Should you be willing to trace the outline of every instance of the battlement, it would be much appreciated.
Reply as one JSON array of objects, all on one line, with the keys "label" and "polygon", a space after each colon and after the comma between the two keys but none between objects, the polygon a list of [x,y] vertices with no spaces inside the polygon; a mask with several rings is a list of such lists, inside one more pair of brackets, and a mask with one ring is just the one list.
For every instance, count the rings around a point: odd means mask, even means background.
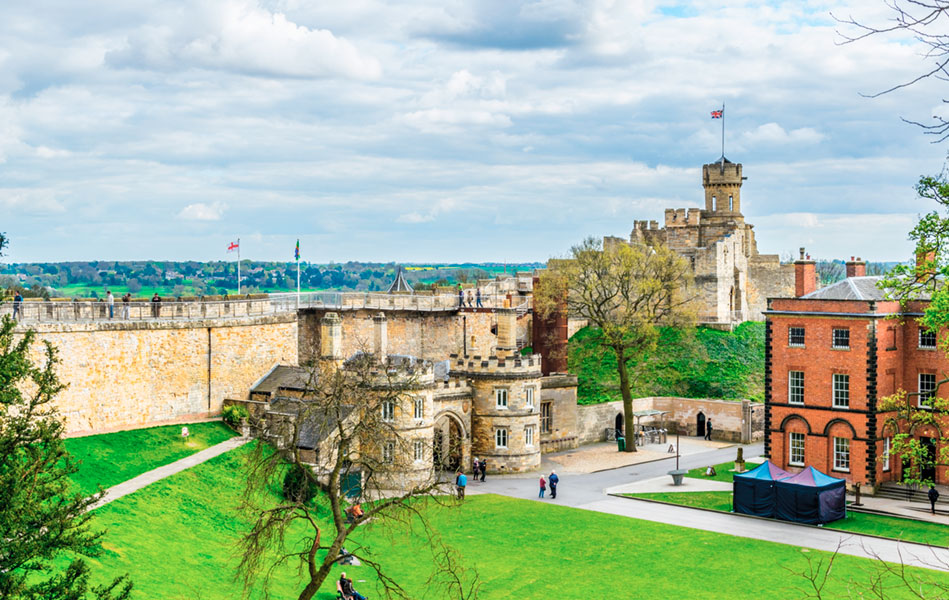
[{"label": "battlement", "polygon": [[436,399],[440,397],[462,395],[470,395],[472,390],[465,378],[449,377],[449,379],[436,382],[434,393]]},{"label": "battlement", "polygon": [[665,209],[665,220],[664,224],[666,228],[677,227],[699,227],[701,220],[701,212],[699,209],[689,208],[690,209],[681,208],[679,209]]},{"label": "battlement", "polygon": [[453,353],[450,357],[450,374],[471,378],[515,378],[519,379],[541,377],[541,355],[537,354],[502,358],[494,355],[483,357],[479,355],[472,355],[460,356]]},{"label": "battlement", "polygon": [[636,220],[634,223],[634,230],[659,230],[658,222],[654,220],[646,221],[645,220],[641,221]]}]

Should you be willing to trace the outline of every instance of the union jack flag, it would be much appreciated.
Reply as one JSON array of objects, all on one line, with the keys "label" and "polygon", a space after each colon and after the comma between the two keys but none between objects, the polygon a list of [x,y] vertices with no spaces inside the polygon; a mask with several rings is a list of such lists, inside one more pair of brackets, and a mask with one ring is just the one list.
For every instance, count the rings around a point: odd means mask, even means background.
[{"label": "union jack flag", "polygon": [[711,111],[711,118],[714,119],[723,118],[724,111],[722,110],[713,110],[715,111]]}]

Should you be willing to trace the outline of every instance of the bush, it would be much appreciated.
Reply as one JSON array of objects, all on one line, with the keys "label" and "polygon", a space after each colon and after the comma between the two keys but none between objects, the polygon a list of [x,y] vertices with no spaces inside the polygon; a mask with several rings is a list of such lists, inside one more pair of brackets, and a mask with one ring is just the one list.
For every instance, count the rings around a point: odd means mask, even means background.
[{"label": "bush", "polygon": [[222,410],[222,417],[224,422],[234,427],[238,426],[242,419],[246,419],[250,416],[248,411],[243,405],[227,405]]},{"label": "bush", "polygon": [[286,499],[295,502],[308,503],[316,494],[317,489],[315,483],[311,480],[306,468],[300,465],[292,465],[285,476],[283,484],[283,494]]}]

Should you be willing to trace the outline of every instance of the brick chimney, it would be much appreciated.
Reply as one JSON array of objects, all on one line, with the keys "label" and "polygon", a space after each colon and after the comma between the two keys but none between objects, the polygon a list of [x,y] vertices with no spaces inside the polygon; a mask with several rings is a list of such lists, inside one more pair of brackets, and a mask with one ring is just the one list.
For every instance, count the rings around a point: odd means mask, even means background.
[{"label": "brick chimney", "polygon": [[933,275],[935,272],[935,251],[931,250],[926,251],[917,251],[916,256],[916,277],[925,277]]},{"label": "brick chimney", "polygon": [[855,258],[851,256],[850,260],[846,262],[846,278],[857,277],[862,277],[866,276],[866,262],[859,257]]},{"label": "brick chimney", "polygon": [[800,259],[795,262],[795,296],[800,297],[817,290],[817,285],[816,262],[810,259],[810,255],[805,255],[805,247],[800,247]]}]

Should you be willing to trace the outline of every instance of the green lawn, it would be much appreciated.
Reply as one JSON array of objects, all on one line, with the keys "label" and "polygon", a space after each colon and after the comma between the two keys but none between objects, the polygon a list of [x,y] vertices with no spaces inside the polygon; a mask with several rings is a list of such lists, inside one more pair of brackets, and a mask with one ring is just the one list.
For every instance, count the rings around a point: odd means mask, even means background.
[{"label": "green lawn", "polygon": [[[879,536],[943,546],[949,545],[949,526],[899,518],[848,511],[846,518],[827,524],[825,528]],[[623,494],[628,497],[653,500],[694,507],[728,512],[732,511],[732,493],[724,490],[719,492],[681,492],[634,494]]]},{"label": "green lawn", "polygon": [[220,421],[188,424],[190,434],[187,439],[180,436],[182,424],[66,439],[65,443],[68,450],[80,462],[80,470],[71,477],[82,492],[88,494],[94,493],[99,485],[105,488],[127,480],[152,469],[167,464],[224,441],[237,435]]},{"label": "green lawn", "polygon": [[[733,462],[727,462],[713,466],[717,474],[710,477],[706,475],[706,467],[691,469],[685,476],[691,478],[720,481],[732,483],[734,474],[733,470],[735,467]],[[748,471],[757,467],[761,463],[753,463],[745,462],[745,470]]]},{"label": "green lawn", "polygon": [[[460,508],[427,508],[432,525],[459,553],[465,564],[478,570],[483,581],[481,599],[687,598],[800,598],[804,581],[773,565],[804,570],[807,558],[821,555],[817,551],[568,508],[551,504],[486,495],[470,497]],[[107,528],[105,555],[91,561],[96,577],[103,579],[128,571],[135,583],[135,598],[223,600],[239,597],[240,588],[232,579],[236,562],[234,544],[247,526],[234,512],[243,486],[243,458],[251,448],[244,447],[161,481],[97,510],[96,526]],[[426,584],[430,554],[416,531],[385,531],[371,523],[358,531],[358,541],[366,546],[413,598],[441,598]],[[865,581],[869,561],[842,555],[834,567],[825,597],[845,596],[851,579]],[[302,577],[293,567],[278,568],[272,598],[293,598],[302,590]],[[344,567],[362,592],[374,599],[380,597],[368,567]],[[753,557],[755,576],[741,576],[735,566],[740,557]],[[317,596],[322,600],[335,599],[335,585],[331,580]],[[947,575],[933,572],[930,576],[943,578]],[[250,597],[263,597],[257,590]]]}]

